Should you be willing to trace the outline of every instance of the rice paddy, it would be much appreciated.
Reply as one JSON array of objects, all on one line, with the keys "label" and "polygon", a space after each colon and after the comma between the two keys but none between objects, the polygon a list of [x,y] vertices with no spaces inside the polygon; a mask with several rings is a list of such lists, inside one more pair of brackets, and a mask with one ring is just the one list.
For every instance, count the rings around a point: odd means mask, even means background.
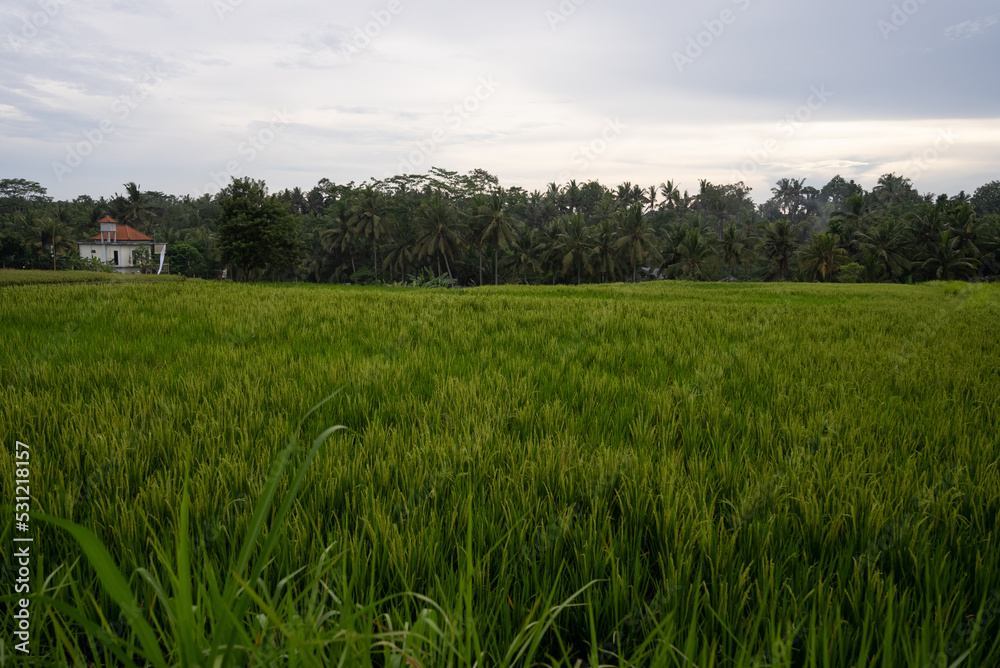
[{"label": "rice paddy", "polygon": [[[214,665],[329,665],[934,666],[1000,665],[1000,436],[1000,287],[980,284],[848,285],[656,283],[583,287],[508,287],[461,290],[117,281],[101,284],[0,286],[0,426],[4,499],[14,499],[14,441],[32,445],[32,510],[92,530],[127,581],[137,607],[109,589],[106,568],[64,527],[35,518],[32,593],[40,597],[33,628],[35,665]],[[254,545],[254,512],[271,479],[277,485]],[[306,445],[292,452],[286,476],[268,478],[293,435]],[[309,461],[308,445],[334,424],[346,427],[328,436]],[[151,629],[155,647],[146,646],[138,618]],[[3,543],[11,545],[13,519],[4,524]],[[302,415],[339,390],[300,425]],[[291,475],[304,463],[300,489]]]}]

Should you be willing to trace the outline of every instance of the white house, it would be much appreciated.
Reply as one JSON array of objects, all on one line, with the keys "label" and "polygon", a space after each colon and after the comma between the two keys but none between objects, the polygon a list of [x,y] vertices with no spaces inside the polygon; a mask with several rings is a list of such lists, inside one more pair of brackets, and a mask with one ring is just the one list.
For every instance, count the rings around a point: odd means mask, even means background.
[{"label": "white house", "polygon": [[98,221],[102,228],[99,234],[86,241],[79,244],[80,255],[82,259],[97,258],[107,264],[112,265],[118,273],[138,273],[139,269],[133,261],[133,254],[140,249],[147,249],[150,259],[157,260],[155,256],[160,255],[164,248],[164,244],[156,244],[153,239],[124,224],[120,224],[109,216]]}]

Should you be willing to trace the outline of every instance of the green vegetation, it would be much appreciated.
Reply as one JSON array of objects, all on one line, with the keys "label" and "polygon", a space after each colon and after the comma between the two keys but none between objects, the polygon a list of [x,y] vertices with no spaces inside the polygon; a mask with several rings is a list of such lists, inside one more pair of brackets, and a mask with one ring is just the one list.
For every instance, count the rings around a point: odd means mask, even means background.
[{"label": "green vegetation", "polygon": [[[34,520],[34,635],[42,664],[192,666],[214,656],[225,666],[308,665],[440,666],[448,665],[865,666],[985,666],[1000,663],[1000,442],[1000,287],[985,284],[935,283],[916,286],[658,283],[451,290],[188,282],[0,287],[0,472],[5,500],[12,498],[14,440],[31,444],[33,508],[88,530]],[[499,236],[483,246],[485,257],[505,248]],[[299,424],[300,417],[340,387],[340,391]],[[285,447],[291,436],[315,447]],[[11,545],[10,518],[0,539]]]},{"label": "green vegetation", "polygon": [[765,203],[756,203],[744,183],[718,185],[702,180],[691,194],[672,181],[643,188],[627,182],[611,188],[598,182],[550,184],[545,192],[502,187],[498,178],[480,169],[464,175],[435,168],[428,173],[337,185],[324,178],[308,192],[295,188],[268,195],[265,184],[241,177],[217,194],[193,198],[143,191],[134,183],[125,184],[125,194],[96,200],[85,195],[71,202],[51,202],[40,185],[22,180],[0,180],[0,267],[47,269],[82,268],[74,242],[96,234],[98,220],[107,214],[165,243],[170,271],[190,277],[217,278],[229,262],[229,277],[327,283],[407,283],[427,270],[465,286],[493,284],[576,284],[669,278],[696,281],[757,281],[911,283],[938,280],[995,281],[1000,274],[1000,182],[985,183],[972,195],[919,193],[907,177],[884,174],[870,191],[837,175],[820,189],[793,177],[778,180]]}]

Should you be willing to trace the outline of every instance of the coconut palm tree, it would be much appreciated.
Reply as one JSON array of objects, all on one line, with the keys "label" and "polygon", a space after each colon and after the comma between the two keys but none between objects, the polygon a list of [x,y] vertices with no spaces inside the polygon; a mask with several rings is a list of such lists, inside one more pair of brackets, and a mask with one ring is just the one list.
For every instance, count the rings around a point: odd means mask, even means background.
[{"label": "coconut palm tree", "polygon": [[676,184],[672,179],[660,184],[660,193],[664,199],[664,206],[672,209],[676,209],[681,199],[680,192]]},{"label": "coconut palm tree", "polygon": [[980,263],[974,258],[969,257],[962,251],[960,239],[949,230],[941,233],[934,245],[924,253],[922,267],[925,272],[939,280],[963,280],[974,277]]},{"label": "coconut palm tree", "polygon": [[57,255],[62,251],[67,250],[71,251],[77,248],[76,244],[71,240],[72,230],[61,220],[55,216],[48,215],[37,221],[35,225],[35,231],[33,235],[37,240],[33,245],[43,253],[47,250],[51,255],[52,261],[52,269],[56,270]]},{"label": "coconut palm tree", "polygon": [[482,243],[492,247],[494,251],[494,261],[495,285],[498,285],[499,267],[499,255],[500,249],[512,243],[515,237],[517,221],[510,212],[507,193],[503,188],[499,188],[489,196],[486,203],[480,210],[479,215],[484,223],[481,239]]},{"label": "coconut palm tree", "polygon": [[788,219],[784,218],[764,224],[763,229],[763,251],[774,265],[779,279],[784,281],[798,245],[796,239],[798,227],[793,225]]},{"label": "coconut palm tree", "polygon": [[565,275],[574,270],[577,278],[577,286],[581,283],[583,271],[589,273],[592,269],[590,261],[592,247],[589,230],[582,214],[571,214],[565,217],[563,225],[563,232],[560,236],[559,245],[561,256],[562,274]]},{"label": "coconut palm tree", "polygon": [[401,282],[405,282],[407,274],[412,272],[416,261],[417,231],[415,224],[409,220],[393,221],[390,226],[389,242],[386,255],[383,261],[383,267],[389,271],[391,276],[399,273]]},{"label": "coconut palm tree", "polygon": [[709,270],[716,256],[715,247],[717,243],[712,234],[706,234],[697,226],[691,226],[686,231],[681,241],[676,248],[676,255],[679,259],[667,269],[673,274],[682,273],[687,276],[696,276],[705,280],[709,280],[710,276]]},{"label": "coconut palm tree", "polygon": [[861,247],[879,265],[883,275],[891,277],[901,277],[910,267],[911,263],[907,258],[905,252],[907,245],[906,231],[903,225],[891,218],[885,218],[867,231],[859,235]]},{"label": "coconut palm tree", "polygon": [[153,217],[153,213],[149,210],[146,196],[142,192],[140,186],[133,182],[124,184],[126,191],[123,208],[119,213],[121,222],[145,233],[150,233]]},{"label": "coconut palm tree", "polygon": [[843,208],[833,212],[830,218],[829,229],[830,233],[840,236],[842,246],[851,254],[855,254],[860,251],[862,243],[861,236],[869,229],[873,216],[869,203],[863,195],[852,195],[844,201]]},{"label": "coconut palm tree", "polygon": [[774,199],[779,205],[781,212],[794,223],[800,222],[804,216],[806,208],[805,204],[804,187],[805,179],[797,179],[781,178],[771,190]]},{"label": "coconut palm tree", "polygon": [[596,227],[590,261],[592,267],[601,274],[601,282],[614,281],[618,278],[620,271],[619,252],[616,246],[618,234],[613,223],[610,219],[605,219]]},{"label": "coconut palm tree", "polygon": [[544,266],[550,270],[552,275],[552,285],[556,284],[557,266],[560,257],[559,253],[563,231],[562,220],[557,218],[544,227],[540,232],[536,248]]},{"label": "coconut palm tree", "polygon": [[541,271],[541,265],[537,257],[537,230],[526,225],[518,230],[517,237],[512,245],[514,252],[510,262],[515,274],[521,277],[525,284],[529,283],[529,276],[535,275]]},{"label": "coconut palm tree", "polygon": [[351,224],[349,216],[342,203],[338,203],[329,210],[326,216],[327,223],[321,235],[324,246],[328,251],[334,250],[340,253],[349,255],[353,274],[357,272],[356,264],[354,255],[355,245],[357,241],[357,229]]},{"label": "coconut palm tree", "polygon": [[422,235],[417,242],[418,257],[434,257],[437,262],[437,276],[441,275],[441,260],[443,259],[449,277],[454,278],[451,269],[451,263],[462,247],[458,214],[453,205],[436,193],[421,204],[416,217],[416,221]]},{"label": "coconut palm tree", "polygon": [[[738,229],[735,224],[729,223],[725,228],[719,244],[719,253],[728,270],[728,276],[733,277],[736,265],[750,264],[746,260],[752,253],[752,242],[744,229]],[[749,279],[749,270],[747,278]]]},{"label": "coconut palm tree", "polygon": [[484,193],[476,193],[469,202],[469,207],[466,243],[471,247],[475,247],[477,252],[479,272],[479,286],[484,285],[483,272],[483,253],[485,245],[483,234],[489,217],[484,213],[488,205],[488,196]]},{"label": "coconut palm tree", "polygon": [[384,195],[370,186],[360,192],[357,199],[350,208],[350,224],[354,226],[357,236],[370,239],[372,243],[375,278],[378,281],[378,250],[379,240],[387,233],[389,222],[388,205]]},{"label": "coconut palm tree", "polygon": [[644,262],[659,263],[662,258],[657,248],[658,240],[655,233],[643,213],[641,204],[628,208],[622,216],[622,220],[619,230],[619,238],[616,243],[616,250],[620,251],[633,268],[633,282],[637,282],[638,269]]},{"label": "coconut palm tree", "polygon": [[836,271],[849,261],[847,252],[838,245],[839,239],[835,234],[821,233],[814,236],[811,243],[802,253],[801,260],[812,281],[818,277],[824,282],[831,278]]}]

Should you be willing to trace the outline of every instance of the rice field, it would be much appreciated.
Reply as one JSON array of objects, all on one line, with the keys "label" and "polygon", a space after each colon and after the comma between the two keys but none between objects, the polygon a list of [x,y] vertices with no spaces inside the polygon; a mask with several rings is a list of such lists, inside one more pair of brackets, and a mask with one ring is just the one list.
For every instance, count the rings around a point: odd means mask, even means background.
[{"label": "rice field", "polygon": [[[1000,286],[939,283],[920,286],[660,283],[580,287],[508,287],[461,290],[117,281],[99,284],[0,287],[0,462],[4,499],[13,499],[15,440],[32,446],[32,511],[55,519],[33,518],[33,657],[23,665],[720,666],[1000,666],[1000,341]],[[11,658],[13,560],[5,556],[3,657]],[[3,523],[3,544],[12,545],[13,517]]]}]

